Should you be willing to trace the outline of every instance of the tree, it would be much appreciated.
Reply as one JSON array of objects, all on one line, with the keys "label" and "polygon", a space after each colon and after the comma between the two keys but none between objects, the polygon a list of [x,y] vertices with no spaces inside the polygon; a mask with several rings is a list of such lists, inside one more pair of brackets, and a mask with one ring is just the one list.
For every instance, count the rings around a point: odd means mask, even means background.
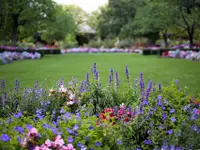
[{"label": "tree", "polygon": [[69,34],[75,34],[75,26],[72,15],[67,11],[63,8],[65,7],[61,5],[56,7],[55,16],[55,18],[54,22],[49,22],[46,29],[41,31],[43,32],[43,38],[48,41],[57,40],[57,41],[61,41],[65,40],[66,36]]},{"label": "tree", "polygon": [[64,8],[64,10],[70,13],[71,13],[72,16],[75,24],[76,26],[76,31],[79,32],[79,26],[80,26],[88,22],[89,14],[88,14],[81,8],[75,5],[65,5]]},{"label": "tree", "polygon": [[42,24],[44,25],[46,21],[52,21],[53,19],[54,9],[56,4],[54,1],[50,0],[3,0],[3,1],[1,4],[4,10],[3,15],[10,21],[8,22],[3,21],[3,26],[9,26],[8,23],[10,24],[10,28],[12,43],[14,45],[16,45],[16,43],[18,36],[19,32],[19,28],[22,26],[29,25],[36,27]]},{"label": "tree", "polygon": [[173,22],[172,18],[174,14],[174,10],[168,2],[161,0],[143,0],[138,6],[137,12],[135,17],[133,21],[133,24],[135,31],[136,34],[144,34],[154,32],[161,32],[165,43],[165,47],[168,47],[168,31],[169,27],[173,24]]},{"label": "tree", "polygon": [[120,35],[121,31],[122,28],[132,21],[135,15],[136,11],[136,6],[135,1],[137,0],[117,0],[119,1],[113,0],[109,0],[109,2],[107,6],[101,8],[101,15],[99,19],[99,23],[98,28],[99,26],[100,35],[105,38],[107,36],[112,38],[117,36]]},{"label": "tree", "polygon": [[176,16],[174,18],[174,22],[179,26],[186,30],[188,34],[188,38],[190,42],[190,47],[192,47],[194,43],[194,37],[195,31],[200,25],[200,0],[175,0],[171,2],[176,9]]}]

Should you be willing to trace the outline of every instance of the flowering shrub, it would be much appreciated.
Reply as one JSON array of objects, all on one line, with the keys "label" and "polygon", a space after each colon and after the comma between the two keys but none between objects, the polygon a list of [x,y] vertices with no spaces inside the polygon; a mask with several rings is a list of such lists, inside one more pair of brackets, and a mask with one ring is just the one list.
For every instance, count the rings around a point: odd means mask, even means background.
[{"label": "flowering shrub", "polygon": [[107,86],[103,87],[100,80],[100,74],[95,62],[91,69],[91,74],[87,73],[84,82],[79,82],[74,78],[66,85],[62,78],[55,87],[50,89],[40,88],[37,81],[33,88],[27,89],[20,89],[19,80],[16,81],[14,89],[10,89],[8,93],[5,89],[5,81],[1,80],[0,93],[0,131],[2,131],[0,137],[0,148],[9,150],[16,149],[33,149],[37,150],[44,149],[57,149],[61,150],[70,149],[106,149],[116,150],[121,149],[139,149],[143,150],[148,149],[162,149],[166,150],[177,149],[198,149],[200,146],[200,94],[192,95],[186,90],[180,87],[178,81],[174,80],[169,87],[162,87],[160,83],[157,87],[150,79],[145,87],[143,73],[140,74],[140,78],[135,80],[133,84],[131,83],[128,66],[125,67],[125,72],[127,83],[123,90],[119,90],[120,82],[119,73],[110,68],[109,81]]},{"label": "flowering shrub", "polygon": [[30,59],[37,59],[41,58],[41,54],[36,52],[37,53],[32,54],[34,53],[22,52],[24,53],[10,52],[2,52],[4,53],[0,53],[0,61],[4,64],[10,63],[11,62],[15,60]]},{"label": "flowering shrub", "polygon": [[72,48],[70,49],[64,49],[62,50],[62,54],[69,53],[138,53],[142,54],[142,50],[138,49],[126,49],[110,48]]},{"label": "flowering shrub", "polygon": [[162,55],[162,57],[177,58],[183,58],[189,60],[193,60],[200,61],[200,52],[192,51],[185,51],[175,50],[177,51],[172,51],[164,52]]}]

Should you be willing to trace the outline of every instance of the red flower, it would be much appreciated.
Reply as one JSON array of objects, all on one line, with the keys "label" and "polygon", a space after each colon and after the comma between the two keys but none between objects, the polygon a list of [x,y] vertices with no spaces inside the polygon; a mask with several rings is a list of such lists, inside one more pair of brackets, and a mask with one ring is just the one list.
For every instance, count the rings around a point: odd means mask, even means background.
[{"label": "red flower", "polygon": [[120,109],[118,112],[118,116],[122,116],[124,114],[124,110]]},{"label": "red flower", "polygon": [[103,112],[108,113],[112,114],[114,111],[112,108],[106,108],[108,109],[104,109],[106,110]]},{"label": "red flower", "polygon": [[200,108],[198,111],[198,115],[200,115]]},{"label": "red flower", "polygon": [[106,118],[105,114],[103,113],[101,113],[100,116],[100,118],[104,121]]},{"label": "red flower", "polygon": [[124,122],[128,122],[130,120],[127,116],[124,120]]}]

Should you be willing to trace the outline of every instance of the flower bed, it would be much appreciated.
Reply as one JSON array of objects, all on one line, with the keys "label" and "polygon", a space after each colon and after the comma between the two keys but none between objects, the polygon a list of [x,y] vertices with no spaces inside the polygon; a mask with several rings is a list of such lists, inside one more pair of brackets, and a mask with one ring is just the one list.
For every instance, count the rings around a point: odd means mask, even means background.
[{"label": "flower bed", "polygon": [[195,51],[184,51],[176,50],[174,51],[167,51],[162,54],[162,57],[175,58],[181,58],[189,60],[193,60],[200,61],[200,50],[199,52]]},{"label": "flower bed", "polygon": [[54,55],[57,54],[61,54],[61,51],[58,47],[58,49],[49,48],[45,47],[39,48],[24,48],[20,47],[6,46],[0,46],[0,52],[6,52],[4,51],[15,52],[24,52],[24,51],[28,52],[33,53],[37,52],[41,54],[42,58],[45,54],[50,54]]},{"label": "flower bed", "polygon": [[95,48],[71,48],[73,49],[68,49],[62,50],[62,54],[69,53],[140,53],[141,55],[142,51],[143,50],[135,49],[120,49],[114,48],[110,49],[100,48],[101,49]]},{"label": "flower bed", "polygon": [[0,95],[0,129],[1,133],[0,138],[0,148],[6,150],[19,149],[44,150],[48,149],[65,150],[72,150],[76,149],[87,150],[99,149],[106,150],[119,150],[124,149],[131,150],[162,149],[166,150],[177,149],[198,149],[200,146],[200,94],[192,95],[187,90],[180,87],[176,79],[167,87],[162,87],[160,83],[157,87],[149,78],[147,86],[143,83],[145,82],[142,72],[139,79],[134,80],[133,85],[129,73],[128,66],[125,67],[125,72],[127,83],[122,90],[119,90],[120,82],[119,73],[110,68],[108,85],[103,86],[100,81],[100,74],[97,68],[97,64],[95,63],[91,69],[91,73],[86,73],[85,81],[79,82],[74,78],[68,83],[64,83],[63,78],[51,89],[40,88],[37,81],[33,88],[25,89],[20,89],[19,83],[16,79],[15,87],[7,92],[5,89],[5,81],[1,80]]},{"label": "flower bed", "polygon": [[16,52],[2,52],[4,53],[0,53],[0,62],[2,62],[2,64],[7,64],[17,60],[30,59],[37,59],[41,58],[41,54],[36,52],[37,53],[33,53],[23,52],[22,53]]}]

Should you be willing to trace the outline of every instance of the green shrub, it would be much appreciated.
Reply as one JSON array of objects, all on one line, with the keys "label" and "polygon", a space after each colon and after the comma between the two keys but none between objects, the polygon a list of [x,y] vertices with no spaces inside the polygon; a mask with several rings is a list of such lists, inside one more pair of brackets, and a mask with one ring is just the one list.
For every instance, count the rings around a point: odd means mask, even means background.
[{"label": "green shrub", "polygon": [[129,48],[133,46],[134,40],[132,39],[124,39],[120,41],[118,45],[119,48]]}]

